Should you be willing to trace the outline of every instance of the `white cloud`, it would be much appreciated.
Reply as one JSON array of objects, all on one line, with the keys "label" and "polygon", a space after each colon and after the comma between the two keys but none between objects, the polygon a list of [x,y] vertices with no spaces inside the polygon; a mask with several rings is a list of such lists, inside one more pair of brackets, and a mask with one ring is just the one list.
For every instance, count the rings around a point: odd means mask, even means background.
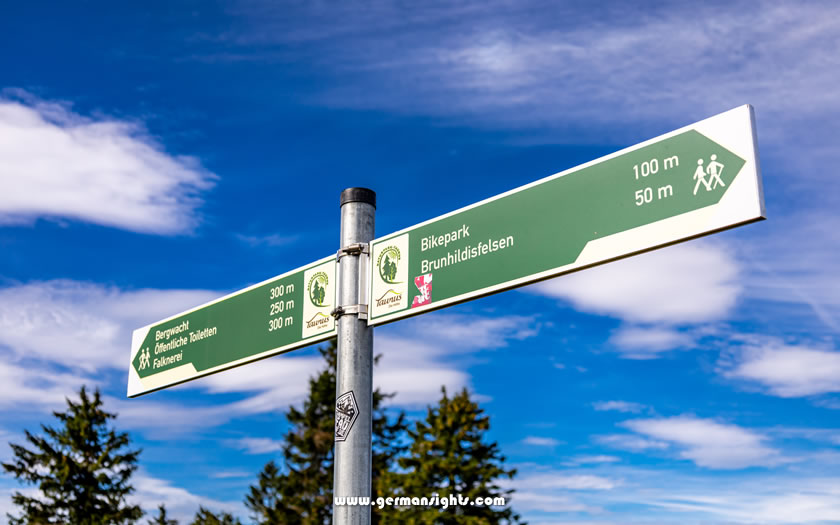
[{"label": "white cloud", "polygon": [[415,407],[437,402],[441,396],[441,387],[445,386],[450,394],[469,386],[469,375],[459,369],[457,365],[447,362],[444,348],[435,344],[422,342],[406,338],[378,334],[374,339],[374,350],[376,354],[382,354],[379,364],[374,369],[373,379],[375,387],[386,393],[397,393],[390,403],[402,406]]},{"label": "white cloud", "polygon": [[[694,242],[673,246],[543,282],[528,288],[529,291],[569,301],[581,311],[612,316],[633,323],[655,323],[672,324],[708,322],[725,317],[735,304],[740,290],[738,282],[738,264],[723,244],[708,241]],[[660,337],[648,342],[661,345],[664,339]]]},{"label": "white cloud", "polygon": [[[105,401],[107,410],[117,412],[119,416],[118,421],[120,428],[142,431],[145,437],[156,440],[165,441],[191,435],[200,430],[223,425],[242,413],[235,411],[235,404],[231,403],[202,405],[192,403],[188,405],[178,401],[149,400],[154,398],[129,399],[108,397]],[[167,417],[159,417],[158,414],[165,414]]]},{"label": "white cloud", "polygon": [[619,348],[623,357],[631,359],[650,359],[658,357],[660,353],[672,349],[690,347],[694,346],[694,339],[690,334],[672,328],[662,327],[622,326],[610,338],[609,342]]},{"label": "white cloud", "polygon": [[[64,397],[73,395],[81,384],[95,385],[102,379],[96,373],[106,370],[125,370],[128,360],[130,335],[133,329],[218,297],[222,293],[202,290],[127,290],[66,280],[21,284],[0,289],[0,345],[5,346],[9,357],[0,368],[0,405],[12,406],[23,405],[51,408],[63,405]],[[469,385],[469,375],[450,359],[454,354],[467,355],[484,348],[497,348],[535,334],[538,327],[530,317],[509,316],[493,319],[475,316],[429,314],[422,323],[406,320],[398,333],[391,329],[375,337],[375,353],[384,355],[374,374],[375,384],[385,392],[398,392],[392,404],[414,407],[437,402],[442,385],[451,393]],[[113,398],[108,401],[120,414],[121,423],[130,428],[141,429],[149,436],[172,436],[219,425],[242,415],[282,411],[305,398],[309,379],[324,367],[323,360],[318,356],[299,357],[283,355],[261,361],[259,365],[244,366],[187,383],[171,390],[201,389],[214,394],[245,394],[242,399],[218,405],[201,406],[144,399],[129,401]],[[148,413],[169,413],[169,418],[149,418]],[[78,372],[55,372],[56,364]],[[433,327],[431,335],[423,329]],[[14,363],[26,359],[26,365]]]},{"label": "white cloud", "polygon": [[558,445],[562,443],[554,438],[550,438],[535,436],[529,436],[523,439],[523,444],[544,447],[553,447]]},{"label": "white cloud", "polygon": [[[201,505],[216,512],[229,512],[237,516],[246,516],[246,510],[241,502],[221,501],[195,494],[186,489],[174,485],[169,481],[151,476],[142,467],[131,477],[130,482],[136,491],[127,498],[128,503],[139,505],[146,513],[142,523],[156,515],[158,505],[162,504],[166,506],[168,516],[172,519],[177,519],[181,523],[190,523]],[[15,515],[20,514],[20,509],[11,503],[11,497],[14,492],[20,492],[32,497],[38,497],[42,494],[37,487],[17,487],[7,489],[3,486],[0,490],[0,512]]]},{"label": "white cloud", "polygon": [[124,369],[128,364],[130,335],[133,329],[218,297],[219,293],[200,290],[148,290],[126,291],[94,284],[65,280],[55,280],[14,286],[0,289],[0,344],[9,347],[19,358],[38,359],[90,372],[107,368]]},{"label": "white cloud", "polygon": [[689,515],[714,517],[727,523],[768,524],[835,523],[840,520],[840,479],[829,477],[798,477],[790,476],[785,478],[762,476],[761,479],[745,481],[736,479],[713,482],[684,484],[672,481],[668,487],[641,492],[632,499],[634,503]]},{"label": "white cloud", "polygon": [[602,401],[593,403],[593,407],[598,411],[612,411],[636,413],[646,410],[647,406],[639,403],[624,401],[615,401]]},{"label": "white cloud", "polygon": [[[127,290],[66,280],[58,280],[18,285],[0,289],[0,343],[10,356],[0,368],[0,405],[12,406],[24,405],[51,408],[63,405],[65,396],[72,396],[81,384],[96,385],[102,379],[96,373],[106,370],[125,370],[129,355],[128,343],[132,330],[218,297],[222,293],[202,290]],[[531,317],[509,316],[492,319],[476,316],[428,314],[426,320],[406,320],[397,333],[392,329],[375,337],[375,353],[384,355],[374,374],[375,384],[385,392],[398,392],[392,404],[414,407],[437,402],[443,385],[452,393],[469,385],[469,375],[450,359],[453,354],[467,355],[484,348],[499,348],[511,341],[533,336],[538,328]],[[144,431],[149,436],[173,436],[219,425],[243,415],[282,411],[305,398],[309,379],[325,366],[320,356],[299,357],[283,355],[261,361],[259,365],[244,366],[187,383],[171,390],[201,389],[213,394],[244,394],[240,400],[204,406],[144,399],[129,401],[110,397],[107,403],[120,413],[121,424]],[[148,413],[168,413],[168,418],[149,418]],[[56,364],[78,372],[55,372]],[[26,359],[26,365],[14,363]]]},{"label": "white cloud", "polygon": [[253,477],[254,473],[245,471],[229,470],[231,471],[218,471],[214,472],[211,476],[215,479],[224,479],[245,478],[249,478]]},{"label": "white cloud", "polygon": [[598,436],[594,439],[601,444],[616,449],[637,452],[652,450],[663,450],[669,448],[669,444],[663,441],[647,439],[635,435],[617,434],[606,435]]},{"label": "white cloud", "polygon": [[241,438],[235,442],[235,446],[245,451],[250,454],[266,454],[282,450],[285,442],[271,439],[269,438]]},{"label": "white cloud", "polygon": [[298,241],[301,236],[296,234],[292,235],[281,235],[277,234],[263,235],[254,235],[236,234],[236,238],[241,242],[251,247],[276,247],[289,245]]},{"label": "white cloud", "polygon": [[[750,270],[743,273],[746,297],[754,300],[751,304],[755,320],[774,316],[774,324],[787,332],[836,334],[840,329],[840,274],[837,270],[840,247],[840,218],[833,207],[817,209],[814,200],[821,198],[833,203],[840,199],[840,191],[831,186],[807,182],[797,175],[795,183],[808,186],[803,191],[813,194],[813,187],[821,187],[820,191],[809,197],[810,207],[793,215],[780,217],[780,221],[768,221],[755,231],[755,241],[741,247]],[[807,168],[798,165],[795,172],[823,172],[822,167],[837,162],[824,157],[818,162],[808,155],[814,165]]]},{"label": "white cloud", "polygon": [[438,313],[406,321],[400,330],[401,334],[418,341],[446,346],[450,352],[457,351],[498,348],[506,346],[510,340],[521,340],[535,336],[541,326],[534,317],[527,316],[511,315],[488,317]]},{"label": "white cloud", "polygon": [[[0,343],[7,358],[0,365],[0,406],[11,408],[30,406],[46,410],[63,407],[65,397],[73,397],[83,383],[93,387],[104,380],[101,372],[109,370],[126,371],[132,330],[216,298],[223,293],[200,290],[163,290],[145,289],[130,291],[88,283],[65,280],[32,283],[0,289]],[[285,410],[289,405],[300,401],[306,395],[309,377],[324,366],[320,357],[295,357],[284,355],[262,361],[259,365],[246,366],[203,378],[171,389],[178,390],[201,388],[211,393],[240,393],[248,395],[239,401],[205,406],[160,401],[150,398],[128,401],[121,398],[108,398],[105,406],[120,413],[120,423],[128,428],[143,430],[148,436],[169,437],[219,425],[241,415]],[[68,368],[72,372],[57,372],[56,365]],[[157,413],[167,413],[168,418],[148,417]]]},{"label": "white cloud", "polygon": [[[142,430],[147,437],[158,439],[168,439],[192,433],[198,430],[220,426],[236,418],[256,414],[285,412],[289,406],[301,402],[307,394],[309,379],[319,373],[326,364],[320,357],[294,357],[287,354],[266,359],[256,364],[246,365],[201,378],[172,388],[173,392],[199,389],[211,394],[241,394],[240,400],[198,405],[194,403],[186,404],[179,401],[160,401],[155,398],[125,399],[109,399],[109,405],[114,407],[120,415],[120,424],[128,428]],[[168,417],[162,418],[147,416],[155,413],[166,413]]]},{"label": "white cloud", "polygon": [[244,505],[240,502],[230,502],[220,501],[197,495],[183,488],[172,485],[170,481],[153,477],[141,470],[132,477],[131,481],[137,491],[128,498],[131,503],[140,505],[147,514],[147,518],[157,514],[157,506],[163,503],[166,507],[168,516],[183,523],[190,523],[201,505],[215,512],[229,512],[236,516],[246,515]]},{"label": "white cloud", "polygon": [[397,392],[392,403],[403,406],[415,406],[438,402],[442,385],[451,393],[469,386],[469,376],[454,359],[484,350],[503,347],[513,340],[521,340],[536,335],[540,327],[533,318],[524,316],[503,316],[491,318],[453,314],[431,313],[418,318],[403,321],[398,325],[379,331],[374,339],[374,352],[383,356],[374,372],[374,384],[385,392]]},{"label": "white cloud", "polygon": [[538,489],[590,490],[610,490],[621,484],[619,481],[599,476],[584,474],[572,474],[562,471],[552,471],[543,473],[530,473],[519,477],[513,482],[507,482],[521,490]]},{"label": "white cloud", "polygon": [[622,461],[619,457],[608,455],[579,455],[581,456],[576,456],[569,459],[562,464],[565,466],[576,467],[576,466],[597,464],[616,463]]},{"label": "white cloud", "polygon": [[233,404],[238,413],[254,413],[284,411],[291,405],[302,400],[308,392],[309,379],[319,373],[325,366],[325,361],[320,357],[295,357],[291,353],[262,360],[257,364],[247,365],[199,379],[184,386],[190,388],[199,388],[212,393],[240,393],[257,394]]},{"label": "white cloud", "polygon": [[769,466],[778,464],[782,461],[779,451],[764,444],[767,438],[762,435],[735,425],[721,423],[708,419],[701,419],[688,416],[665,418],[628,420],[621,425],[645,436],[663,442],[668,442],[680,449],[679,457],[693,461],[699,466],[716,469],[738,469],[753,466]]},{"label": "white cloud", "polygon": [[789,345],[775,338],[760,338],[751,340],[740,352],[733,365],[722,367],[722,372],[725,377],[756,383],[765,387],[771,394],[783,397],[799,397],[840,392],[840,352],[824,348],[795,345]]},{"label": "white cloud", "polygon": [[542,512],[555,512],[559,513],[582,512],[597,512],[599,509],[587,506],[571,496],[552,494],[543,494],[531,491],[520,490],[514,493],[510,501],[514,509],[519,512],[535,511]]},{"label": "white cloud", "polygon": [[91,387],[97,384],[97,379],[92,376],[55,372],[45,369],[14,363],[7,354],[4,359],[0,359],[0,407],[7,409],[27,409],[34,408],[45,411],[66,408],[66,398],[72,399],[76,397],[80,387],[85,384]]},{"label": "white cloud", "polygon": [[598,506],[585,503],[579,499],[582,493],[610,491],[621,485],[619,480],[597,475],[576,473],[568,471],[552,470],[535,470],[527,467],[518,469],[520,472],[514,480],[500,480],[499,485],[505,489],[515,489],[511,503],[518,512],[536,511],[541,512],[555,512],[559,513],[578,512],[597,513],[603,511]]},{"label": "white cloud", "polygon": [[[349,3],[338,13],[331,7],[310,3],[290,14],[269,3],[254,3],[234,14],[247,16],[247,32],[224,36],[248,53],[265,46],[267,55],[277,43],[294,44],[297,53],[321,69],[343,73],[346,82],[328,84],[311,96],[326,105],[450,117],[476,124],[553,128],[569,140],[581,140],[581,125],[612,123],[611,136],[626,136],[628,128],[620,123],[705,116],[749,101],[773,116],[783,114],[792,119],[823,118],[838,111],[838,101],[831,97],[840,60],[834,51],[840,32],[840,13],[833,2],[816,2],[795,6],[767,1],[756,3],[743,0],[723,4],[648,7],[642,14],[621,2],[607,2],[595,10],[573,8],[567,5],[469,1],[428,10],[421,8],[395,9],[387,2],[380,5]],[[394,44],[387,49],[378,44],[384,39]]]},{"label": "white cloud", "polygon": [[196,210],[201,204],[200,194],[211,186],[214,176],[202,168],[195,158],[171,155],[137,123],[108,119],[96,119],[76,114],[65,105],[38,100],[19,90],[16,98],[0,98],[0,193],[0,223],[29,223],[40,217],[63,217],[140,232],[166,234],[189,232],[198,224]]},{"label": "white cloud", "polygon": [[796,471],[696,471],[691,473],[670,469],[652,469],[606,464],[586,469],[545,471],[540,465],[517,465],[519,476],[504,486],[516,489],[512,503],[528,522],[565,523],[600,523],[606,516],[614,523],[652,524],[656,523],[705,524],[778,524],[835,523],[840,515],[840,479],[827,468],[828,475],[820,475],[818,464],[800,465]]}]

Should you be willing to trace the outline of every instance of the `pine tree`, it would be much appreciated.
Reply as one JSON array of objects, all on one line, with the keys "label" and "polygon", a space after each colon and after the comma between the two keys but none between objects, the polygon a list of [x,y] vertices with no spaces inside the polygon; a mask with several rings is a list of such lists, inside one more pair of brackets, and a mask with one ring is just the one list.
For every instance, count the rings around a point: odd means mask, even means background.
[{"label": "pine tree", "polygon": [[[486,442],[485,435],[490,426],[488,417],[470,397],[466,389],[450,399],[444,387],[441,399],[436,407],[429,407],[425,420],[417,421],[414,428],[408,432],[412,441],[408,455],[398,460],[402,471],[389,473],[387,482],[394,496],[416,498],[438,494],[439,500],[451,501],[450,496],[466,498],[473,502],[478,498],[503,497],[507,503],[514,490],[502,490],[496,482],[502,478],[513,478],[516,470],[503,468],[505,459],[495,442]],[[422,506],[415,500],[413,505],[386,507],[380,511],[387,522],[418,524],[469,525],[480,524],[519,523],[519,518],[508,505],[501,508],[494,506],[450,505],[444,510],[441,505]]]},{"label": "pine tree", "polygon": [[250,492],[246,497],[245,504],[251,511],[255,520],[262,524],[284,523],[283,518],[284,510],[280,503],[283,496],[282,492],[288,478],[282,474],[273,460],[266,464],[262,471],[258,475],[258,486],[250,486]]},{"label": "pine tree", "polygon": [[[309,393],[303,404],[302,410],[290,406],[287,418],[292,427],[285,437],[283,469],[279,468],[273,461],[268,463],[258,477],[258,486],[252,486],[245,502],[255,521],[261,524],[285,524],[318,525],[330,523],[332,514],[333,457],[335,419],[336,371],[337,349],[334,340],[318,350],[326,361],[326,368],[309,381]],[[399,438],[406,429],[405,416],[401,412],[394,421],[389,420],[382,405],[389,396],[376,390],[373,395],[373,485],[375,490],[381,485],[380,480],[404,449]],[[374,512],[374,523],[378,519]]]},{"label": "pine tree", "polygon": [[229,513],[224,512],[217,515],[204,507],[200,506],[199,510],[190,525],[242,525],[239,519],[234,517]]},{"label": "pine tree", "polygon": [[107,424],[117,416],[104,410],[99,389],[90,398],[84,386],[80,390],[78,403],[67,399],[68,409],[64,412],[52,412],[61,425],[54,427],[40,425],[46,436],[37,436],[25,430],[25,437],[33,449],[10,443],[15,459],[11,462],[2,464],[4,470],[23,482],[37,487],[42,494],[31,498],[17,491],[11,499],[23,511],[19,517],[8,515],[11,525],[59,523],[71,523],[77,525],[133,524],[143,516],[140,506],[127,504],[126,498],[134,491],[128,480],[137,467],[137,460],[140,450],[129,450],[129,434],[117,432]]},{"label": "pine tree", "polygon": [[148,525],[178,525],[177,520],[167,518],[167,514],[166,509],[164,504],[160,504],[158,507],[158,515],[153,519],[148,521]]}]

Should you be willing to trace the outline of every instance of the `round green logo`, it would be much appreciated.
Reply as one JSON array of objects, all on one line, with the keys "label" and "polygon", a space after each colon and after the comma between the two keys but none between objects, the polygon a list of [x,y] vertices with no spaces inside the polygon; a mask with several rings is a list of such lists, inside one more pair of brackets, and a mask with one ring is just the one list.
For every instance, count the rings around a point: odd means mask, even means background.
[{"label": "round green logo", "polygon": [[316,272],[310,279],[308,285],[308,293],[311,303],[318,307],[328,306],[325,304],[326,296],[326,290],[328,283],[328,277],[326,273],[322,272]]},{"label": "round green logo", "polygon": [[377,262],[380,276],[383,281],[390,284],[397,284],[396,278],[398,265],[400,260],[400,250],[395,246],[388,246],[380,252]]}]

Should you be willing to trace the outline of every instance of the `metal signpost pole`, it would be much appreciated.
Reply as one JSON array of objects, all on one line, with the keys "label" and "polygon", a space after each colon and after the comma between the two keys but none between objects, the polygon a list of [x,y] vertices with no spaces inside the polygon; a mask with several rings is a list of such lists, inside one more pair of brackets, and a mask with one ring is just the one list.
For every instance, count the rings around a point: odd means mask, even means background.
[{"label": "metal signpost pole", "polygon": [[[341,193],[341,218],[340,235],[341,247],[337,255],[339,260],[338,301],[334,314],[338,319],[338,345],[337,350],[334,497],[350,500],[371,496],[373,328],[367,325],[367,277],[370,271],[369,256],[369,243],[374,237],[375,192],[365,188],[348,188]],[[371,509],[369,505],[333,505],[333,522],[342,525],[370,525]]]}]

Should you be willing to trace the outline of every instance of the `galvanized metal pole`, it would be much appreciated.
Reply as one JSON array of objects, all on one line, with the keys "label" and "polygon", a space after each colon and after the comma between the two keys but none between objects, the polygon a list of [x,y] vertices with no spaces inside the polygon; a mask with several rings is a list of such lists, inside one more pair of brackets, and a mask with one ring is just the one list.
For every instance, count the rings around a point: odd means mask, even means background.
[{"label": "galvanized metal pole", "polygon": [[[347,188],[341,194],[341,214],[338,291],[338,339],[337,356],[334,496],[349,503],[355,498],[371,497],[372,451],[372,396],[373,328],[367,326],[369,243],[374,237],[375,192],[365,188]],[[369,525],[371,521],[371,505],[341,505],[333,503],[333,523],[343,525]]]}]

